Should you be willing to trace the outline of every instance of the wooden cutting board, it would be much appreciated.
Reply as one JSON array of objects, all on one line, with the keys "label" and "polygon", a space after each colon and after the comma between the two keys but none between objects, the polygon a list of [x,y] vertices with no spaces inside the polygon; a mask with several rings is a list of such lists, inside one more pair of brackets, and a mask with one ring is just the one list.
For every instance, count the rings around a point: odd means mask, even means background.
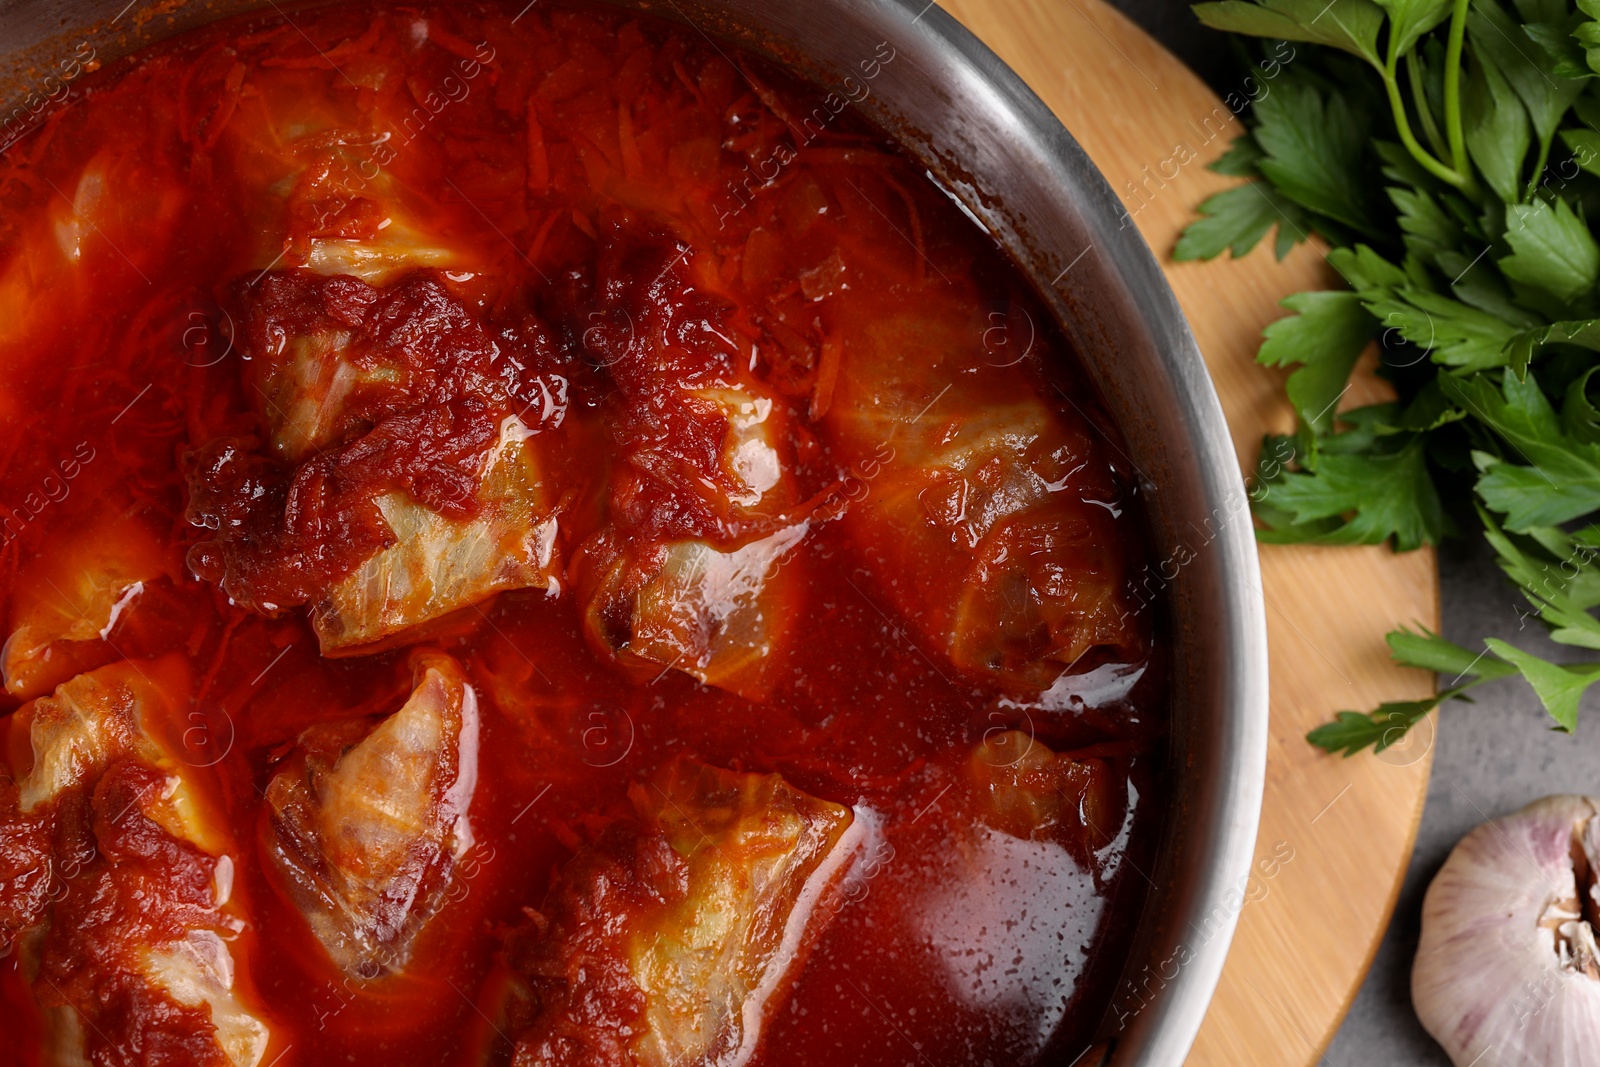
[{"label": "wooden cutting board", "polygon": [[[1264,807],[1256,849],[1257,867],[1219,988],[1188,1062],[1192,1067],[1287,1067],[1318,1062],[1363,979],[1395,903],[1422,811],[1435,727],[1432,715],[1401,746],[1348,759],[1325,755],[1304,741],[1305,732],[1341,709],[1369,710],[1381,700],[1427,695],[1434,680],[1424,672],[1395,668],[1388,658],[1382,636],[1397,624],[1419,622],[1438,629],[1438,578],[1431,550],[1397,555],[1387,549],[1262,546],[1261,561],[1270,643],[1271,727]],[[1241,462],[1251,468],[1263,433],[1292,429],[1294,417],[1282,394],[1282,374],[1253,363],[1263,326],[1287,313],[1277,303],[1289,293],[1336,284],[1318,249],[1301,245],[1280,264],[1265,241],[1244,259],[1176,264],[1169,253],[1200,200],[1237,182],[1204,169],[1242,129],[1242,122],[1197,76],[1103,0],[940,0],[941,4],[1018,72],[1059,117],[1103,172],[1160,259],[1217,385]],[[1341,404],[1347,407],[1381,398],[1383,387],[1366,369]],[[1271,87],[1243,81],[1228,98],[1237,104]]]}]

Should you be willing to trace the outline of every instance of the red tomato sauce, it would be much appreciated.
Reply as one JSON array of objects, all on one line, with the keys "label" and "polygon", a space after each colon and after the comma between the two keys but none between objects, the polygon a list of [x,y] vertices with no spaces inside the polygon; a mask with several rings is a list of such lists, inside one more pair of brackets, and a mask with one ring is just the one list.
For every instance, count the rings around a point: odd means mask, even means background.
[{"label": "red tomato sauce", "polygon": [[[36,563],[136,521],[158,544],[153,570],[96,636],[57,650],[77,673],[115,662],[159,663],[171,749],[222,825],[242,927],[231,942],[239,992],[272,1032],[264,1063],[473,1064],[492,1056],[508,935],[543,905],[561,869],[630,811],[627,791],[676,756],[783,779],[872,827],[851,880],[765,1025],[758,1064],[947,1064],[1072,1058],[1095,1037],[1136,921],[1161,814],[1165,633],[1132,589],[1146,552],[1138,483],[1067,342],[1021,274],[893,142],[813,87],[683,27],[576,2],[527,8],[351,3],[223,22],[97,72],[0,157],[0,598],[15,630]],[[310,726],[395,712],[412,688],[408,646],[440,648],[461,663],[482,713],[472,840],[403,968],[374,982],[341,974],[261,861],[268,781]],[[309,619],[325,590],[398,539],[376,501],[394,493],[462,523],[487,513],[476,478],[511,417],[530,435],[555,531],[542,587],[499,588],[416,629],[324,656]],[[766,573],[759,662],[687,673],[660,652],[619,653],[652,556],[684,543],[732,546],[787,531],[800,538]],[[979,829],[973,747],[1007,729],[1104,769],[1114,825],[1066,831]],[[339,337],[362,380],[335,419],[298,445],[274,447],[274,426],[296,426],[268,356],[306,335]],[[55,856],[45,912],[53,928],[91,927],[103,856],[63,863],[79,813],[42,845],[18,818],[0,827],[0,873],[20,887],[41,848]],[[1017,520],[1005,458],[956,469],[927,459],[993,411],[1043,430],[1026,468],[1050,493]],[[0,961],[0,1064],[47,1063],[26,951]],[[118,1043],[95,1062],[192,1062],[182,1035],[205,1030],[204,1014],[129,998],[119,1027],[170,1031],[169,1058]],[[747,382],[769,437],[729,467],[730,411],[712,393]],[[144,859],[196,891],[195,847],[167,841]],[[398,264],[351,277],[327,265],[381,244]],[[862,85],[897,60],[891,43],[863,43]],[[10,779],[21,782],[32,760],[25,735],[11,731]],[[890,398],[911,395],[924,410],[874,424]],[[78,963],[132,949],[80,936]],[[1016,597],[1046,605],[1016,624]]]}]

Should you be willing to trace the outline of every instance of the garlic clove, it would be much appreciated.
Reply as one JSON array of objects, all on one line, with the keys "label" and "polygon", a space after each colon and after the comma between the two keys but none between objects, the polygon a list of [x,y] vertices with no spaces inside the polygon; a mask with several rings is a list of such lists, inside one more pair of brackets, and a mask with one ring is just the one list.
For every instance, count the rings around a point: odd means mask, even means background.
[{"label": "garlic clove", "polygon": [[1423,908],[1421,936],[1412,972],[1412,1000],[1418,1018],[1459,1067],[1600,1067],[1600,952],[1596,946],[1596,921],[1600,914],[1595,874],[1600,851],[1600,799],[1569,795],[1548,797],[1506,817],[1479,826],[1460,840],[1428,889]]}]

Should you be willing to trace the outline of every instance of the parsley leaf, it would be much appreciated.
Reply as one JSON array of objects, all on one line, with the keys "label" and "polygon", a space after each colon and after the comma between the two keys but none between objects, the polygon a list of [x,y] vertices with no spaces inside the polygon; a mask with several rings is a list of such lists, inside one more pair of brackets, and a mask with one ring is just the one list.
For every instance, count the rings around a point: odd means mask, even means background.
[{"label": "parsley leaf", "polygon": [[[1525,106],[1539,141],[1538,163],[1534,173],[1541,171],[1560,119],[1584,89],[1584,80],[1564,76],[1556,70],[1556,63],[1544,50],[1534,46],[1518,24],[1495,0],[1473,0],[1467,19],[1467,33],[1479,58],[1495,64]],[[1501,197],[1509,201],[1515,197]]]},{"label": "parsley leaf", "polygon": [[1220,174],[1238,177],[1258,177],[1256,165],[1262,154],[1252,135],[1246,133],[1235,138],[1226,151],[1208,165],[1208,169]]},{"label": "parsley leaf", "polygon": [[1445,211],[1436,198],[1424,189],[1391,187],[1386,192],[1399,214],[1399,226],[1404,233],[1407,251],[1421,258],[1437,261],[1438,256],[1454,249],[1462,236],[1460,227]]},{"label": "parsley leaf", "polygon": [[1499,317],[1440,294],[1408,286],[1371,296],[1365,304],[1373,316],[1411,343],[1427,351],[1435,363],[1466,370],[1478,370],[1502,366],[1508,362],[1507,345],[1517,334],[1516,326]]},{"label": "parsley leaf", "polygon": [[1452,399],[1508,443],[1519,464],[1483,451],[1473,457],[1481,474],[1476,490],[1488,507],[1505,514],[1508,527],[1517,530],[1566,522],[1600,508],[1600,445],[1579,443],[1564,434],[1554,411],[1532,374],[1522,381],[1508,370],[1503,374],[1501,390],[1480,375],[1463,381],[1442,375],[1439,384]]},{"label": "parsley leaf", "polygon": [[1498,261],[1501,271],[1511,279],[1542,290],[1562,301],[1571,301],[1594,290],[1600,271],[1600,249],[1585,223],[1564,200],[1558,200],[1554,209],[1541,199],[1528,204],[1513,205],[1508,211],[1505,239],[1514,253]]},{"label": "parsley leaf", "polygon": [[[1562,141],[1572,153],[1573,161],[1581,170],[1591,174],[1600,175],[1600,132],[1590,129],[1575,128],[1561,131]],[[1597,39],[1600,39],[1600,23],[1596,23]]]},{"label": "parsley leaf", "polygon": [[[1280,472],[1277,478],[1262,483],[1256,514],[1264,521],[1257,537],[1265,543],[1379,544],[1393,537],[1396,549],[1402,551],[1438,541],[1446,525],[1441,503],[1427,468],[1423,436],[1412,432],[1378,436],[1369,450],[1338,452],[1343,434],[1326,438],[1312,470]],[[1373,441],[1370,426],[1348,432]]]},{"label": "parsley leaf", "polygon": [[1589,664],[1572,667],[1564,667],[1550,662],[1498,639],[1490,638],[1485,642],[1495,653],[1515,665],[1532,688],[1559,729],[1570,734],[1576,727],[1580,699],[1589,686],[1600,680],[1600,664]]},{"label": "parsley leaf", "polygon": [[1455,694],[1448,692],[1420,700],[1386,702],[1373,712],[1364,714],[1348,710],[1337,711],[1335,721],[1318,726],[1306,735],[1307,741],[1332,753],[1342,752],[1347,758],[1369,746],[1380,753],[1404,737],[1407,731],[1442,702]]},{"label": "parsley leaf", "polygon": [[1585,51],[1587,64],[1590,70],[1600,74],[1600,24],[1592,20],[1600,18],[1600,0],[1577,0],[1578,10],[1592,18],[1578,24],[1572,31],[1572,36]]},{"label": "parsley leaf", "polygon": [[1585,48],[1577,41],[1577,32],[1587,21],[1580,13],[1547,22],[1536,22],[1525,25],[1523,29],[1529,38],[1542,48],[1551,61],[1553,73],[1567,78],[1582,78],[1590,76]]},{"label": "parsley leaf", "polygon": [[1354,364],[1375,335],[1375,324],[1356,293],[1347,291],[1298,293],[1283,300],[1281,305],[1299,313],[1270,324],[1263,333],[1266,339],[1258,352],[1258,361],[1266,365],[1302,364],[1287,380],[1287,393],[1303,420],[1316,431],[1332,429],[1336,402],[1344,394]]},{"label": "parsley leaf", "polygon": [[1260,4],[1248,0],[1221,0],[1217,2],[1195,4],[1193,10],[1202,23],[1215,29],[1274,39],[1325,44],[1359,56],[1375,66],[1380,64],[1377,49],[1377,37],[1384,20],[1383,11],[1369,0],[1264,0]]},{"label": "parsley leaf", "polygon": [[1499,528],[1490,516],[1480,510],[1486,537],[1496,551],[1502,571],[1514,582],[1545,623],[1551,627],[1551,638],[1559,643],[1600,651],[1600,621],[1588,612],[1600,602],[1600,567],[1595,567],[1600,548],[1577,541],[1556,527],[1534,528],[1527,532],[1537,548],[1522,544]]},{"label": "parsley leaf", "polygon": [[1447,640],[1423,627],[1419,627],[1420,633],[1404,628],[1392,632],[1385,637],[1393,659],[1400,664],[1452,676],[1450,684],[1454,686],[1465,677],[1476,677],[1483,681],[1516,673],[1514,668],[1491,655],[1477,653]]},{"label": "parsley leaf", "polygon": [[1400,53],[1409,52],[1420,37],[1448,17],[1452,0],[1375,0],[1388,14],[1390,23],[1391,47]]},{"label": "parsley leaf", "polygon": [[1600,319],[1583,320],[1558,322],[1524,331],[1512,339],[1507,350],[1510,366],[1519,378],[1524,377],[1529,366],[1547,344],[1574,344],[1600,352]]},{"label": "parsley leaf", "polygon": [[1191,223],[1180,238],[1172,255],[1176,261],[1209,260],[1229,249],[1236,258],[1247,254],[1275,224],[1279,227],[1280,236],[1278,258],[1288,253],[1281,236],[1288,230],[1296,240],[1303,240],[1311,225],[1302,209],[1285,199],[1269,183],[1250,182],[1216,194],[1200,205],[1199,210],[1204,217]]},{"label": "parsley leaf", "polygon": [[1590,444],[1600,443],[1600,411],[1588,396],[1588,383],[1600,366],[1593,366],[1572,382],[1566,393],[1562,410],[1562,426],[1567,435],[1581,443]]},{"label": "parsley leaf", "polygon": [[1406,272],[1390,263],[1367,245],[1359,244],[1351,248],[1341,248],[1330,251],[1328,261],[1353,288],[1363,292],[1395,288],[1407,284],[1410,278]]},{"label": "parsley leaf", "polygon": [[1273,91],[1256,101],[1254,139],[1264,154],[1256,164],[1258,171],[1289,199],[1314,212],[1365,233],[1375,229],[1362,178],[1368,137],[1346,97],[1323,93],[1308,80],[1283,77]]},{"label": "parsley leaf", "polygon": [[1523,162],[1532,143],[1531,127],[1526,112],[1509,83],[1494,64],[1480,59],[1468,73],[1463,100],[1466,147],[1479,172],[1502,200],[1515,201],[1521,193]]},{"label": "parsley leaf", "polygon": [[1505,365],[1508,359],[1506,347],[1518,333],[1518,323],[1431,290],[1431,283],[1414,269],[1406,271],[1392,265],[1363,244],[1351,249],[1338,249],[1328,255],[1329,261],[1359,293],[1366,308],[1378,322],[1404,340],[1428,352],[1434,362],[1468,371]]}]

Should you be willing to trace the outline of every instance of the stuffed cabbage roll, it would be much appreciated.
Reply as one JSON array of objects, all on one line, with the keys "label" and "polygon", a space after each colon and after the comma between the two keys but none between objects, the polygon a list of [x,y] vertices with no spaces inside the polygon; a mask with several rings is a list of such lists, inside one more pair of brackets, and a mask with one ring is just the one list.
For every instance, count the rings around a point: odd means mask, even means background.
[{"label": "stuffed cabbage roll", "polygon": [[11,630],[0,652],[0,667],[8,694],[25,699],[44,694],[75,675],[116,656],[106,640],[122,612],[141,596],[145,585],[165,573],[164,556],[159,539],[146,520],[131,509],[91,527],[57,537],[20,569],[12,598]]},{"label": "stuffed cabbage roll", "polygon": [[385,492],[373,500],[395,542],[365,559],[355,571],[333,585],[312,608],[311,621],[325,655],[360,651],[503,591],[519,589],[559,589],[556,549],[557,503],[548,487],[529,429],[513,414],[501,423],[498,439],[485,458],[475,500],[477,514],[455,519],[417,502],[406,492]]},{"label": "stuffed cabbage roll", "polygon": [[478,72],[483,64],[424,35],[404,60],[375,51],[352,57],[361,93],[305,93],[304,72],[238,65],[220,80],[239,81],[215,149],[235,177],[261,240],[224,303],[247,399],[253,404],[262,434],[208,442],[190,460],[191,519],[218,532],[191,555],[191,569],[240,602],[267,613],[307,604],[324,655],[367,653],[429,636],[430,625],[506,590],[557,588],[557,497],[536,434],[563,421],[567,383],[554,335],[501,290],[507,273],[484,250],[517,256],[474,204],[440,204],[415,190],[440,184],[433,152],[395,150],[415,135],[416,83],[400,73],[421,63]]},{"label": "stuffed cabbage roll", "polygon": [[673,668],[753,699],[764,696],[766,663],[780,647],[799,584],[783,572],[808,531],[807,508],[798,500],[786,402],[751,375],[725,321],[730,312],[688,249],[664,238],[631,243],[617,239],[601,259],[599,291],[607,296],[585,341],[616,386],[611,426],[617,452],[608,489],[605,524],[574,554],[577,592],[590,644],[645,680]]},{"label": "stuffed cabbage roll", "polygon": [[190,569],[222,586],[234,600],[268,613],[306,603],[323,652],[332,656],[372,651],[421,636],[415,629],[509,589],[558,588],[557,515],[560,504],[538,434],[559,425],[564,414],[564,380],[551,369],[560,361],[549,334],[532,319],[493,331],[476,317],[442,275],[415,272],[381,290],[350,277],[323,278],[303,272],[275,272],[244,283],[235,292],[244,375],[268,438],[215,441],[190,456],[190,520],[217,532],[190,552]]},{"label": "stuffed cabbage roll", "polygon": [[975,303],[952,298],[941,314],[869,316],[844,301],[841,311],[843,363],[826,422],[846,457],[854,457],[860,498],[845,519],[857,541],[891,573],[917,573],[919,582],[883,583],[879,589],[962,669],[1025,689],[1042,689],[1093,648],[1131,659],[1143,656],[1143,626],[1125,588],[1121,496],[1098,438],[1087,424],[1032,399],[1016,371],[985,366],[979,341],[986,328]]},{"label": "stuffed cabbage roll", "polygon": [[802,522],[736,548],[724,549],[702,540],[676,541],[642,547],[628,543],[613,531],[584,545],[580,559],[579,601],[585,606],[584,626],[591,640],[642,681],[671,669],[678,669],[708,683],[756,700],[765,696],[767,660],[784,640],[799,589],[795,574],[782,565],[806,534],[809,524]]},{"label": "stuffed cabbage roll", "polygon": [[967,762],[967,776],[975,791],[979,819],[995,829],[1020,839],[1060,841],[1084,864],[1093,868],[1093,853],[1109,844],[1123,824],[1123,788],[1108,761],[1093,757],[1076,758],[1057,753],[1027,733],[1015,729],[991,733],[975,746]]},{"label": "stuffed cabbage roll", "polygon": [[0,895],[0,932],[15,932],[24,971],[42,1010],[49,1063],[121,1062],[131,1049],[188,1063],[257,1067],[269,1048],[270,1032],[237,979],[232,945],[248,924],[232,894],[234,845],[191,768],[176,756],[167,739],[187,690],[185,667],[170,659],[148,663],[121,662],[75,678],[18,711],[11,728],[25,735],[33,756],[12,797],[0,795],[0,841],[30,835],[47,889],[20,910],[13,888]]},{"label": "stuffed cabbage roll", "polygon": [[408,136],[416,104],[396,64],[370,52],[360,58],[362,93],[307,93],[302,71],[239,65],[239,103],[218,135],[217,152],[247,192],[242,205],[258,217],[263,242],[251,252],[255,271],[275,266],[302,267],[328,275],[350,275],[379,285],[413,268],[428,267],[464,272],[482,268],[486,242],[444,224],[451,213],[417,191],[419,183],[405,179],[431,164],[426,151],[398,155],[395,146]]},{"label": "stuffed cabbage roll", "polygon": [[613,825],[594,846],[576,855],[550,890],[544,908],[511,942],[510,962],[521,981],[509,1012],[518,1067],[739,1065],[752,1059],[760,1043],[764,1021],[779,1005],[831,910],[825,906],[857,850],[857,835],[851,810],[799,792],[777,775],[740,774],[680,759],[630,793],[637,818]]},{"label": "stuffed cabbage roll", "polygon": [[269,868],[335,963],[354,978],[371,979],[404,968],[418,933],[442,905],[455,867],[474,843],[467,813],[476,787],[479,721],[476,696],[455,660],[434,650],[412,653],[413,689],[404,706],[377,725],[360,721],[318,725],[301,736],[299,749],[267,787],[270,822],[263,841]]}]

